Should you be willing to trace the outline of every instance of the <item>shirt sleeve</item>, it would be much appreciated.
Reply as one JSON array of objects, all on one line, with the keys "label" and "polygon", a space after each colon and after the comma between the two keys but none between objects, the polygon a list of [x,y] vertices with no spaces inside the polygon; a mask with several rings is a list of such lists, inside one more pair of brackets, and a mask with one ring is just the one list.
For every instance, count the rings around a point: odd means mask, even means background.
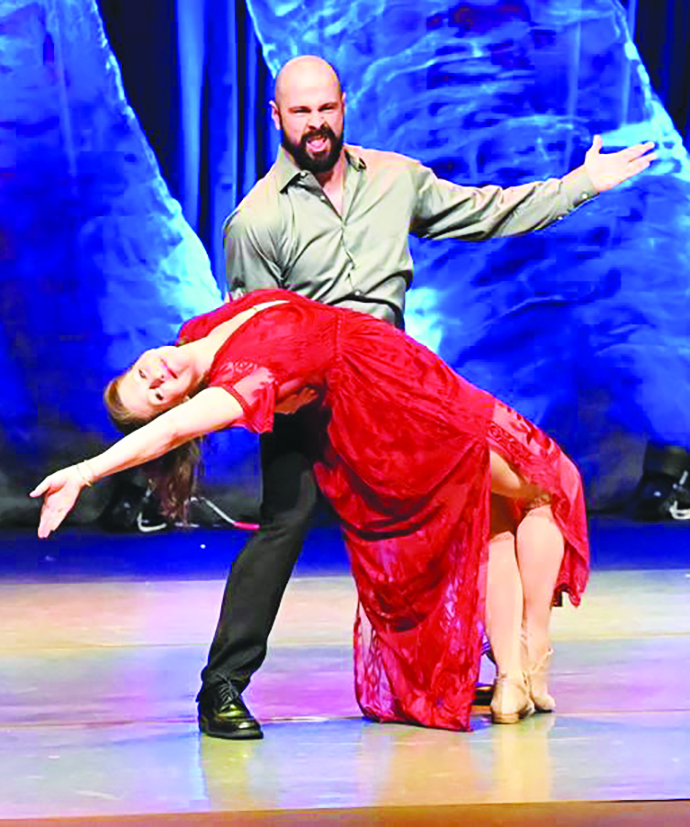
[{"label": "shirt sleeve", "polygon": [[244,209],[240,206],[224,224],[224,244],[228,289],[231,295],[235,299],[259,289],[275,289],[284,286],[277,258],[274,241],[267,225],[248,208]]},{"label": "shirt sleeve", "polygon": [[562,179],[554,178],[543,181],[505,188],[491,185],[482,187],[466,187],[438,178],[431,169],[417,163],[415,171],[417,198],[411,231],[420,238],[463,238],[469,240],[480,240],[520,235],[544,228],[569,214],[573,209],[594,197],[597,193],[584,168],[579,168]]},{"label": "shirt sleeve", "polygon": [[208,384],[212,387],[220,387],[233,396],[242,409],[243,415],[235,424],[255,433],[263,433],[272,431],[275,411],[277,382],[273,374],[268,368],[251,363],[238,361],[225,363]]}]

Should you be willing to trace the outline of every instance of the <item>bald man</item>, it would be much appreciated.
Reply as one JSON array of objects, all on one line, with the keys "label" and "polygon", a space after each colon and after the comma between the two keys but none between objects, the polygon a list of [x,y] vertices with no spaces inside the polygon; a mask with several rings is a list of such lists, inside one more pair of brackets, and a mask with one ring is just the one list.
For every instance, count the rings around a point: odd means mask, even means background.
[{"label": "bald man", "polygon": [[[497,186],[467,187],[438,179],[430,168],[398,154],[354,147],[343,143],[345,99],[337,73],[327,62],[313,55],[291,59],[278,73],[271,115],[281,135],[282,143],[276,162],[225,223],[224,231],[229,288],[234,298],[261,288],[284,288],[326,303],[365,312],[402,327],[405,295],[412,278],[412,262],[408,245],[409,234],[431,239],[455,238],[477,240],[518,235],[546,227],[596,195],[645,169],[654,158],[647,143],[604,156],[601,138],[596,138],[582,166],[561,178],[503,189]],[[273,433],[261,436],[263,493],[260,530],[252,537],[234,563],[226,587],[220,617],[198,697],[200,729],[208,735],[226,738],[261,738],[261,728],[240,696],[265,658],[268,638],[283,594],[312,519],[318,497],[312,470],[309,406],[292,416],[276,416]]]}]

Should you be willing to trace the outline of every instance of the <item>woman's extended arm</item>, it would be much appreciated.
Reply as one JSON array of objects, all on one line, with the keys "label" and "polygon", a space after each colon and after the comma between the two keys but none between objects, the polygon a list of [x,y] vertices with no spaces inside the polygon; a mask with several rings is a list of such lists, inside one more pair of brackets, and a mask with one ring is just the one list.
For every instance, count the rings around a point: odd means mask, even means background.
[{"label": "woman's extended arm", "polygon": [[88,460],[94,482],[113,474],[155,459],[184,443],[199,436],[231,426],[242,414],[242,410],[235,398],[221,388],[207,388],[182,404],[162,414],[144,426],[124,437],[101,454]]},{"label": "woman's extended arm", "polygon": [[229,427],[242,416],[242,409],[233,396],[221,388],[207,388],[186,402],[166,412],[134,432],[124,437],[101,454],[88,460],[88,466],[70,466],[46,477],[31,493],[32,497],[44,496],[38,533],[40,538],[46,537],[60,525],[75,503],[83,487],[112,474],[153,460],[193,438],[218,430]]}]

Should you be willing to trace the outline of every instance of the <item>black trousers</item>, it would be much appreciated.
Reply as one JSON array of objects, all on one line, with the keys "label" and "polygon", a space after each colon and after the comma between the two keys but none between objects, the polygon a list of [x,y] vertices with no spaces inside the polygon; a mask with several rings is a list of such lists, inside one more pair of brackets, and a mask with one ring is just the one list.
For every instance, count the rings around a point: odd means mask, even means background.
[{"label": "black trousers", "polygon": [[273,433],[262,435],[260,444],[263,487],[260,528],[244,547],[232,566],[225,588],[219,620],[209,654],[208,662],[201,675],[203,684],[210,686],[219,681],[230,681],[242,692],[266,657],[268,638],[274,623],[281,600],[315,513],[319,495],[312,469],[312,457],[314,449],[314,426],[307,407],[290,416],[276,414]]}]

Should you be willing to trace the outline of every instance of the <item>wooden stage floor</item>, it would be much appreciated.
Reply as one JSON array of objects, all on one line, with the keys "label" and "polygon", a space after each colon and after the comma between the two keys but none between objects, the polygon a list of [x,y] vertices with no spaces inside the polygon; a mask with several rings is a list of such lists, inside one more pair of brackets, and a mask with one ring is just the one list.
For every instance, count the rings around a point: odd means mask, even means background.
[{"label": "wooden stage floor", "polygon": [[252,709],[265,725],[263,742],[226,742],[198,735],[194,699],[224,584],[218,577],[123,576],[43,578],[10,574],[0,581],[0,821],[58,819],[58,823],[160,823],[332,824],[690,824],[690,566],[687,555],[690,532],[671,531],[666,538],[682,545],[675,567],[595,570],[582,608],[562,607],[554,612],[555,658],[552,683],[558,702],[557,714],[536,716],[515,726],[490,726],[487,709],[477,708],[471,734],[365,722],[353,697],[350,643],[355,590],[347,573],[299,574],[291,583],[275,629],[268,660],[247,693]]}]

